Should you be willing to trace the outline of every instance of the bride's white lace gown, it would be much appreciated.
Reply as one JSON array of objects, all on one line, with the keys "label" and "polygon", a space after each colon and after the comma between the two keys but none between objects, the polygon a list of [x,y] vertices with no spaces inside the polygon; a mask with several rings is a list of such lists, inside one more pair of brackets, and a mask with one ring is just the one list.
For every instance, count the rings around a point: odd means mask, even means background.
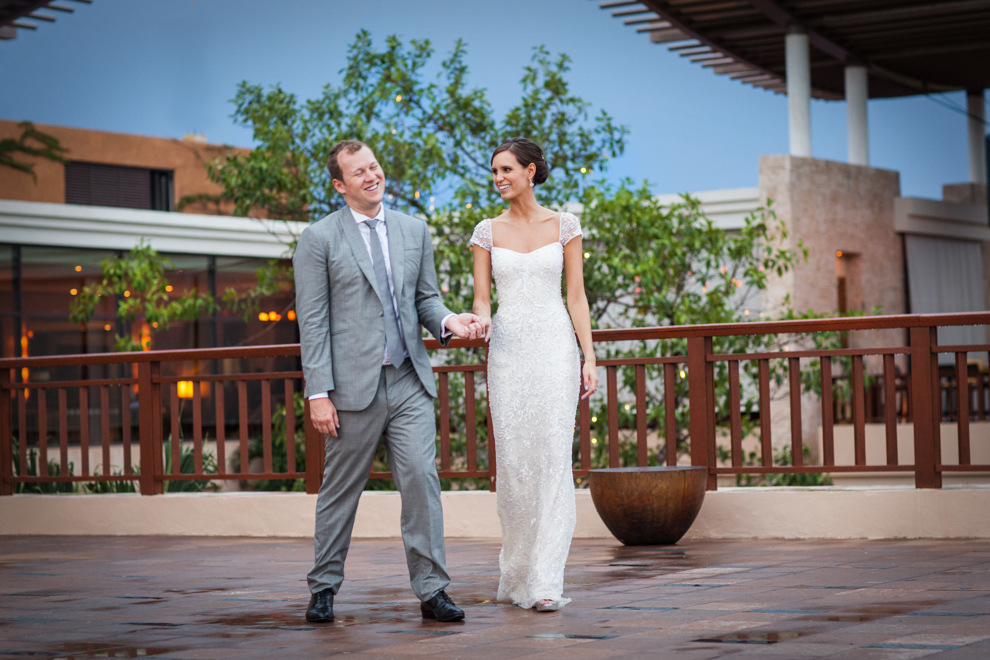
[{"label": "bride's white lace gown", "polygon": [[497,510],[500,518],[503,544],[499,560],[501,575],[497,597],[525,608],[533,607],[540,599],[555,599],[562,605],[571,600],[562,597],[564,569],[576,520],[572,462],[572,447],[580,383],[580,357],[572,323],[561,295],[564,244],[582,233],[577,217],[564,212],[560,217],[559,240],[525,254],[493,246],[490,219],[477,224],[471,242],[491,252],[492,274],[498,295],[498,311],[494,318],[488,357],[488,388],[497,458]]}]

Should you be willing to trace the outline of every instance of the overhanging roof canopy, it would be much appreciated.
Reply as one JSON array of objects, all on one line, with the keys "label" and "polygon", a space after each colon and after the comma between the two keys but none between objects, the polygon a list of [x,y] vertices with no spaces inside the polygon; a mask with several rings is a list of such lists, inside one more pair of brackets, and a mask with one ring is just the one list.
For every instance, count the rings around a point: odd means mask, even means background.
[{"label": "overhanging roof canopy", "polygon": [[[0,0],[0,40],[15,39],[18,28],[23,29],[36,30],[39,22],[55,22],[55,16],[58,12],[71,13],[75,10],[70,6],[49,0]],[[71,0],[75,2],[90,4],[92,0]],[[51,10],[42,14],[41,10]]]},{"label": "overhanging roof canopy", "polygon": [[869,94],[871,98],[895,97],[965,89],[990,88],[990,0],[620,0],[600,4],[639,32],[648,34],[653,42],[670,44],[668,48],[717,73],[777,92],[786,91],[785,36],[791,29],[807,33],[811,50],[812,96],[823,99],[844,99],[844,67],[855,64],[865,65],[869,72]]}]

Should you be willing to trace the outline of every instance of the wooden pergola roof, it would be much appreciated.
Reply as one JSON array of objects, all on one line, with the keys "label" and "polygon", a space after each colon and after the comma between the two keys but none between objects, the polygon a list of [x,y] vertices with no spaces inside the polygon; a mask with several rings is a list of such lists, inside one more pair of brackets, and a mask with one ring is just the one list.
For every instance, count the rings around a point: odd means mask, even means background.
[{"label": "wooden pergola roof", "polygon": [[[18,29],[36,30],[40,22],[55,22],[57,13],[71,13],[75,10],[71,6],[51,0],[0,0],[0,38],[5,40],[15,38]],[[79,3],[91,4],[92,0],[70,0]]]},{"label": "wooden pergola roof", "polygon": [[956,90],[990,88],[990,0],[623,0],[599,3],[638,32],[647,33],[653,42],[669,44],[670,49],[712,71],[749,84],[779,92],[785,92],[785,36],[791,29],[807,33],[811,50],[812,96],[823,99],[844,99],[844,66],[862,64],[868,68],[870,98],[895,97]]}]

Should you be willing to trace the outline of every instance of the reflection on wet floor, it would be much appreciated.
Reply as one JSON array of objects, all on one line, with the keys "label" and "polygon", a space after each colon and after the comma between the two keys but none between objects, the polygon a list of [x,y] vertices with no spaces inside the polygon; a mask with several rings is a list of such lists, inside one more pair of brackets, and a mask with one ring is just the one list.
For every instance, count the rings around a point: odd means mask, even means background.
[{"label": "reflection on wet floor", "polygon": [[424,621],[408,582],[402,545],[394,540],[354,540],[348,560],[346,580],[335,601],[336,620],[328,625],[307,623],[305,575],[313,551],[311,541],[202,538],[0,538],[0,555],[17,558],[0,565],[0,657],[157,657],[180,660],[248,655],[266,660],[318,657],[327,649],[386,658],[428,652],[451,657],[522,657],[569,645],[592,657],[640,653],[652,657],[683,652],[709,658],[760,652],[770,644],[781,658],[814,642],[817,655],[869,656],[971,649],[974,657],[990,657],[990,541],[698,541],[687,547],[625,547],[606,539],[573,541],[563,593],[574,601],[550,616],[496,602],[498,542],[484,540],[448,540],[449,593],[468,615],[459,625]]},{"label": "reflection on wet floor", "polygon": [[777,632],[754,632],[750,633],[744,632],[735,633],[699,639],[695,641],[704,642],[730,643],[749,644],[774,644],[791,640],[810,635],[815,633],[809,632],[787,631],[781,631]]}]

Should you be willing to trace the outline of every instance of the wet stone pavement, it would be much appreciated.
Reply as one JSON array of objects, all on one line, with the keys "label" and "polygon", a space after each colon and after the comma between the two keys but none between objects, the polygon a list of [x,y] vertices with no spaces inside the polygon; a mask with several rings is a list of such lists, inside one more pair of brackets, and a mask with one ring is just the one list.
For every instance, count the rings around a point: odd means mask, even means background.
[{"label": "wet stone pavement", "polygon": [[990,540],[910,541],[698,541],[675,546],[626,548],[611,540],[575,540],[567,567],[565,593],[575,601],[557,613],[540,614],[493,601],[497,587],[497,541],[449,539],[447,563],[454,581],[447,591],[468,615],[460,625],[423,621],[409,587],[400,539],[355,540],[348,559],[348,578],[336,601],[337,622],[326,625],[308,624],[303,615],[308,599],[304,578],[312,557],[312,543],[298,539],[135,537],[0,537],[0,658],[150,657],[164,659],[258,658],[267,660],[348,655],[354,658],[432,656],[444,658],[676,658],[761,657],[798,658],[990,658]]}]

